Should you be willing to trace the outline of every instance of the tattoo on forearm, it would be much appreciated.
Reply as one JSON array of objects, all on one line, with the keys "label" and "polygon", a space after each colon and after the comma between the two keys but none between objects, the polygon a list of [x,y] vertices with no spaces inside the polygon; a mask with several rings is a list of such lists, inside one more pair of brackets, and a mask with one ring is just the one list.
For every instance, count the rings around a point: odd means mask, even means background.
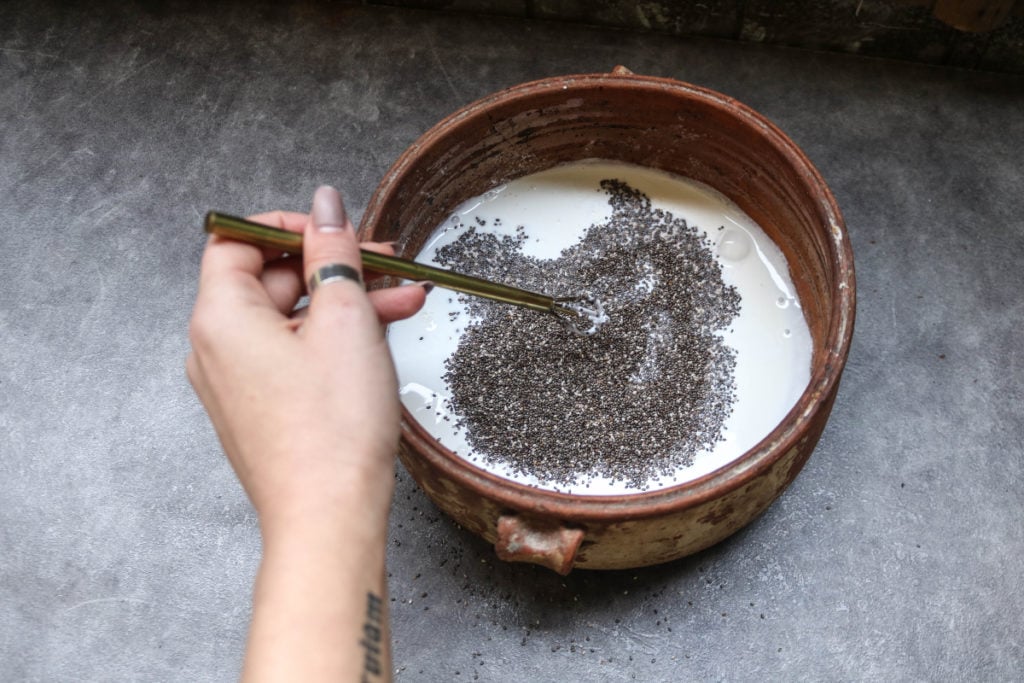
[{"label": "tattoo on forearm", "polygon": [[363,627],[363,636],[359,644],[364,648],[364,668],[362,681],[369,683],[371,676],[376,677],[382,676],[383,622],[383,604],[381,598],[370,591],[367,595],[367,604],[365,621]]}]

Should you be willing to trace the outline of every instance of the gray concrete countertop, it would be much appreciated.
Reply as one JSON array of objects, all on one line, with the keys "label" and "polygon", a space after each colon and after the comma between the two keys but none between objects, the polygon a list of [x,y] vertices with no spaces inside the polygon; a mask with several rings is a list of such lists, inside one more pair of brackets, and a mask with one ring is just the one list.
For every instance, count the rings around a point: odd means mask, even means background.
[{"label": "gray concrete countertop", "polygon": [[400,681],[1012,680],[1024,671],[1024,453],[1022,324],[1024,312],[1024,79],[774,48],[522,21],[341,5],[253,3],[97,3],[77,11],[48,0],[0,5],[0,326],[0,680],[231,680],[239,670],[259,549],[255,518],[182,371],[201,248],[200,217],[210,207],[240,213],[272,208],[306,210],[313,188],[324,181],[342,188],[357,218],[388,166],[418,135],[457,107],[506,86],[550,75],[606,71],[621,63],[638,73],[679,78],[729,94],[771,118],[803,148],[831,185],[845,214],[859,270],[859,311],[852,352],[831,421],[805,470],[765,515],[721,545],[673,564],[633,571],[556,575],[542,568],[497,562],[492,549],[448,520],[399,471],[389,551],[395,667]]}]

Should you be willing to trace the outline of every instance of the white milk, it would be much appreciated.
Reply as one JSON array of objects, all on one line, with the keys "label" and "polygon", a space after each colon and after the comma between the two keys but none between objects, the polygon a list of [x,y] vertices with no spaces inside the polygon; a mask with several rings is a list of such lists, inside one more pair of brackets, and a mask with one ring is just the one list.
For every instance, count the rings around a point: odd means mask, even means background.
[{"label": "white milk", "polygon": [[[602,179],[616,178],[647,194],[654,208],[665,209],[708,236],[722,266],[724,283],[735,286],[741,297],[741,311],[729,329],[720,333],[724,342],[736,351],[736,402],[715,448],[698,454],[692,465],[681,469],[676,476],[649,483],[651,491],[695,479],[726,465],[765,438],[795,404],[809,382],[812,342],[783,254],[764,232],[739,207],[711,188],[687,179],[633,165],[590,160],[558,167],[515,180],[464,203],[428,240],[416,260],[436,266],[435,250],[460,236],[459,222],[483,232],[511,234],[522,224],[530,237],[522,249],[528,256],[555,259],[561,250],[579,241],[587,227],[607,221],[611,212],[607,194],[598,187]],[[403,403],[417,421],[445,446],[478,467],[517,482],[580,495],[602,495],[638,492],[624,483],[590,478],[588,487],[556,485],[512,472],[500,464],[489,464],[467,444],[463,431],[455,428],[456,416],[447,414],[446,399],[451,395],[443,378],[445,360],[457,346],[461,332],[471,319],[454,292],[438,288],[431,293],[422,311],[411,319],[390,325],[388,335],[399,378]],[[486,220],[486,227],[477,226],[476,217]]]}]

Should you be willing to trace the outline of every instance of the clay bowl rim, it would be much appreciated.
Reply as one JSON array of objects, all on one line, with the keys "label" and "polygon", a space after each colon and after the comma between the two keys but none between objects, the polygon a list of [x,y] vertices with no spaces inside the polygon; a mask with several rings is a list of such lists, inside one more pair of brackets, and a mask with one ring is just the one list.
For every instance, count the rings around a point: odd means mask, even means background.
[{"label": "clay bowl rim", "polygon": [[725,94],[674,79],[637,75],[621,68],[612,73],[564,75],[523,83],[492,93],[453,112],[425,132],[396,160],[375,191],[360,223],[360,235],[367,240],[390,191],[412,169],[420,151],[458,135],[459,124],[474,117],[485,117],[497,107],[506,107],[511,99],[519,99],[526,105],[519,111],[528,111],[531,96],[560,93],[569,99],[576,91],[597,88],[628,88],[637,91],[651,90],[693,100],[753,128],[796,170],[818,205],[816,214],[824,218],[831,236],[829,254],[834,269],[830,284],[833,313],[824,342],[824,358],[813,364],[811,378],[796,404],[767,436],[734,460],[705,475],[683,483],[644,492],[610,495],[581,495],[536,488],[494,475],[464,460],[438,442],[401,406],[403,442],[444,476],[498,503],[511,512],[524,512],[567,521],[617,521],[650,517],[679,511],[716,499],[761,475],[806,437],[816,412],[827,405],[841,377],[851,343],[855,313],[855,277],[852,249],[838,205],[821,175],[799,147],[766,117]]}]

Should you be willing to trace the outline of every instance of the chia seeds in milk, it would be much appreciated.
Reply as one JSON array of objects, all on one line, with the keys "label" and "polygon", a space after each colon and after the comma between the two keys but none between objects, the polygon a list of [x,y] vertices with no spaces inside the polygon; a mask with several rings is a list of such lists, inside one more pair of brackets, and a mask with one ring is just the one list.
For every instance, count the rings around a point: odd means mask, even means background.
[{"label": "chia seeds in milk", "polygon": [[[487,198],[465,204],[422,252],[443,267],[554,296],[584,295],[601,300],[607,318],[592,335],[579,335],[551,315],[436,289],[419,318],[397,324],[389,332],[407,408],[447,446],[465,459],[515,480],[545,488],[583,494],[638,492],[678,483],[715,469],[762,439],[797,400],[809,376],[810,339],[780,251],[741,212],[720,214],[700,208],[713,191],[687,184],[694,216],[723,218],[722,224],[697,226],[679,211],[664,210],[631,181],[662,195],[679,192],[681,179],[621,164],[582,164],[541,173],[535,186],[529,178],[514,182],[525,197],[564,194],[562,213],[587,215],[590,220],[575,231],[559,253],[537,248],[566,234],[549,215],[544,223],[519,225],[495,211],[482,211]],[[756,281],[735,274],[759,268]],[[757,310],[740,315],[749,297]]]},{"label": "chia seeds in milk", "polygon": [[437,251],[437,260],[447,268],[555,296],[587,295],[602,302],[608,319],[590,336],[571,331],[555,317],[477,298],[465,301],[474,318],[445,366],[451,408],[473,449],[506,463],[513,471],[569,487],[582,476],[600,476],[640,490],[692,463],[695,454],[716,444],[735,397],[735,354],[717,333],[727,327],[740,310],[740,298],[735,288],[725,284],[709,241],[679,217],[652,207],[649,197],[624,182],[610,178],[600,182],[612,209],[608,222],[590,225],[582,239],[550,261],[524,255],[525,229],[519,228],[514,236],[483,233],[470,226],[458,239]]}]

